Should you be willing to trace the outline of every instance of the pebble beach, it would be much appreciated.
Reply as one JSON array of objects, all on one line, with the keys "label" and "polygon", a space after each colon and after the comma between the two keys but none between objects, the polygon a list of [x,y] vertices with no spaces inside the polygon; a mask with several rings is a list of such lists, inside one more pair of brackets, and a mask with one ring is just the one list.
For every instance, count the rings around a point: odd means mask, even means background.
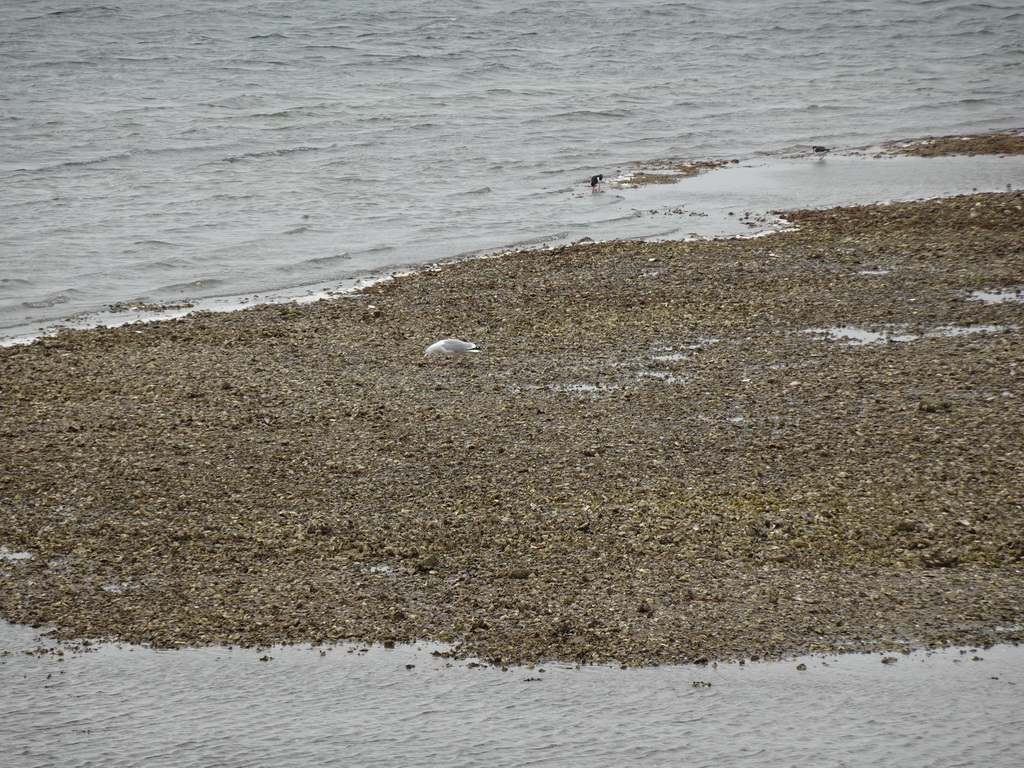
[{"label": "pebble beach", "polygon": [[[0,350],[0,574],[0,617],[48,629],[58,638],[95,638],[162,646],[441,642],[457,657],[511,664],[549,660],[640,665],[1018,642],[1024,637],[1024,390],[1021,386],[1024,326],[1024,192],[1010,191],[915,202],[782,212],[792,230],[740,240],[586,242],[449,263],[326,300],[60,334]],[[483,351],[444,365],[421,356],[426,345],[449,335],[475,342]],[[1010,136],[988,152],[1021,152],[1024,139]],[[930,140],[962,152],[961,138]]]}]

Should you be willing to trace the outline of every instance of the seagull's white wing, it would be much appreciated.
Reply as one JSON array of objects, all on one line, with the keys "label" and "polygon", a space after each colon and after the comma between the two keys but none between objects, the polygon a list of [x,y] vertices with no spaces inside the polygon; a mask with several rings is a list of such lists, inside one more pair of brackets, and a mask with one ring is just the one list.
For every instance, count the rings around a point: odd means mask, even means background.
[{"label": "seagull's white wing", "polygon": [[480,350],[476,344],[456,339],[450,338],[438,341],[428,346],[424,352],[424,356],[430,356],[441,354],[451,357],[459,356],[467,352],[479,352]]}]

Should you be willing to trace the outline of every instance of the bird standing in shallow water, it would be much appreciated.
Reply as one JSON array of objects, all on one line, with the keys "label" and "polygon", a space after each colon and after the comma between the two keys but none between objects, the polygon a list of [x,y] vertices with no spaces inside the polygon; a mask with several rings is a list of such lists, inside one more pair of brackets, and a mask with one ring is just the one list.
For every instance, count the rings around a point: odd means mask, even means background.
[{"label": "bird standing in shallow water", "polygon": [[447,358],[451,358],[456,359],[468,352],[480,352],[481,350],[476,344],[452,338],[448,338],[436,342],[427,347],[424,352],[424,357],[430,357],[441,355]]},{"label": "bird standing in shallow water", "polygon": [[831,149],[827,147],[818,145],[812,147],[812,151],[822,159],[823,159],[825,155],[831,151]]}]

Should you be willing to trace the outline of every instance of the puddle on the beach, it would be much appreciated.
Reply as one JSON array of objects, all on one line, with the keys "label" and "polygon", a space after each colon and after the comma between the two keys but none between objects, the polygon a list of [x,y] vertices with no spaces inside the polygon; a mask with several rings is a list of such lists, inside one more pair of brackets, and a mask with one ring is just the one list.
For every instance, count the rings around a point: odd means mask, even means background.
[{"label": "puddle on the beach", "polygon": [[36,630],[0,623],[0,737],[4,757],[21,768],[58,768],[87,765],[162,766],[455,765],[829,765],[1016,766],[1024,749],[1019,707],[1024,683],[1024,648],[1005,647],[794,658],[785,661],[630,668],[549,663],[507,668],[446,658],[444,646],[421,644],[388,649],[358,645],[156,650],[127,645],[70,643],[62,647],[40,639]]},{"label": "puddle on the beach", "polygon": [[968,300],[979,301],[985,304],[1000,304],[1010,302],[1024,303],[1024,287],[1009,287],[989,290],[976,290],[971,292],[968,296]]},{"label": "puddle on the beach", "polygon": [[670,371],[652,370],[644,370],[637,373],[638,378],[646,378],[659,380],[666,384],[676,383],[684,378]]},{"label": "puddle on the beach", "polygon": [[549,385],[549,388],[555,391],[577,394],[589,394],[607,391],[611,391],[619,388],[618,384],[596,384],[581,382],[580,383],[558,384]]},{"label": "puddle on the beach", "polygon": [[909,341],[919,338],[918,335],[901,332],[891,329],[886,329],[875,331],[853,326],[838,327],[815,329],[805,329],[804,333],[821,335],[835,341],[844,341],[850,344],[867,344],[889,342],[902,342]]},{"label": "puddle on the beach", "polygon": [[960,336],[982,333],[997,333],[1010,330],[1016,330],[1015,326],[1006,326],[986,324],[977,324],[979,325],[959,326],[941,326],[925,333],[924,337],[928,338]]},{"label": "puddle on the beach", "polygon": [[541,391],[545,390],[575,395],[595,396],[607,392],[619,389],[621,385],[615,384],[598,384],[587,382],[572,382],[568,383],[551,383],[543,385],[529,385],[508,387],[507,391],[514,394],[524,391]]},{"label": "puddle on the beach", "polygon": [[962,326],[939,326],[923,332],[911,332],[905,328],[892,326],[874,330],[855,326],[804,329],[803,333],[821,336],[833,341],[844,342],[849,345],[863,345],[894,342],[909,342],[924,338],[941,338],[963,336],[984,333],[997,333],[1009,330],[1016,330],[1017,326],[1007,326],[984,324]]},{"label": "puddle on the beach", "polygon": [[[595,398],[618,390],[629,389],[643,382],[658,382],[668,385],[689,381],[690,377],[678,370],[663,368],[651,368],[635,360],[622,361],[590,366],[595,372],[594,376],[595,380],[587,381],[553,382],[541,384],[510,385],[504,389],[507,394],[518,394],[524,392],[549,391],[584,397]],[[651,360],[668,364],[682,361],[688,358],[690,354],[668,352],[667,354],[652,356]],[[700,345],[693,345],[695,349]]]},{"label": "puddle on the beach", "polygon": [[713,344],[717,343],[721,340],[713,337],[699,338],[695,341],[674,346],[662,346],[655,349],[650,359],[657,362],[671,363],[684,361],[692,357],[692,352],[702,349]]},{"label": "puddle on the beach", "polygon": [[550,391],[579,396],[598,396],[602,394],[620,389],[622,385],[615,383],[605,383],[597,384],[589,382],[570,382],[568,383],[531,384],[509,386],[504,389],[507,394],[517,394],[525,392]]},{"label": "puddle on the beach", "polygon": [[361,569],[362,573],[380,574],[389,575],[395,575],[399,572],[396,567],[388,563],[380,563],[367,566]]}]

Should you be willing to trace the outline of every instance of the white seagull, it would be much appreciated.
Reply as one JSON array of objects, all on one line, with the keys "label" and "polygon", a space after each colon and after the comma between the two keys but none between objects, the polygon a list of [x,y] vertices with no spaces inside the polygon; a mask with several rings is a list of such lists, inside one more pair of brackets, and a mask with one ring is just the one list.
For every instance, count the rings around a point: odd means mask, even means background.
[{"label": "white seagull", "polygon": [[468,352],[480,352],[481,350],[476,344],[452,338],[447,338],[436,342],[427,347],[424,353],[424,357],[431,357],[437,355],[442,355],[449,358],[458,358]]}]

